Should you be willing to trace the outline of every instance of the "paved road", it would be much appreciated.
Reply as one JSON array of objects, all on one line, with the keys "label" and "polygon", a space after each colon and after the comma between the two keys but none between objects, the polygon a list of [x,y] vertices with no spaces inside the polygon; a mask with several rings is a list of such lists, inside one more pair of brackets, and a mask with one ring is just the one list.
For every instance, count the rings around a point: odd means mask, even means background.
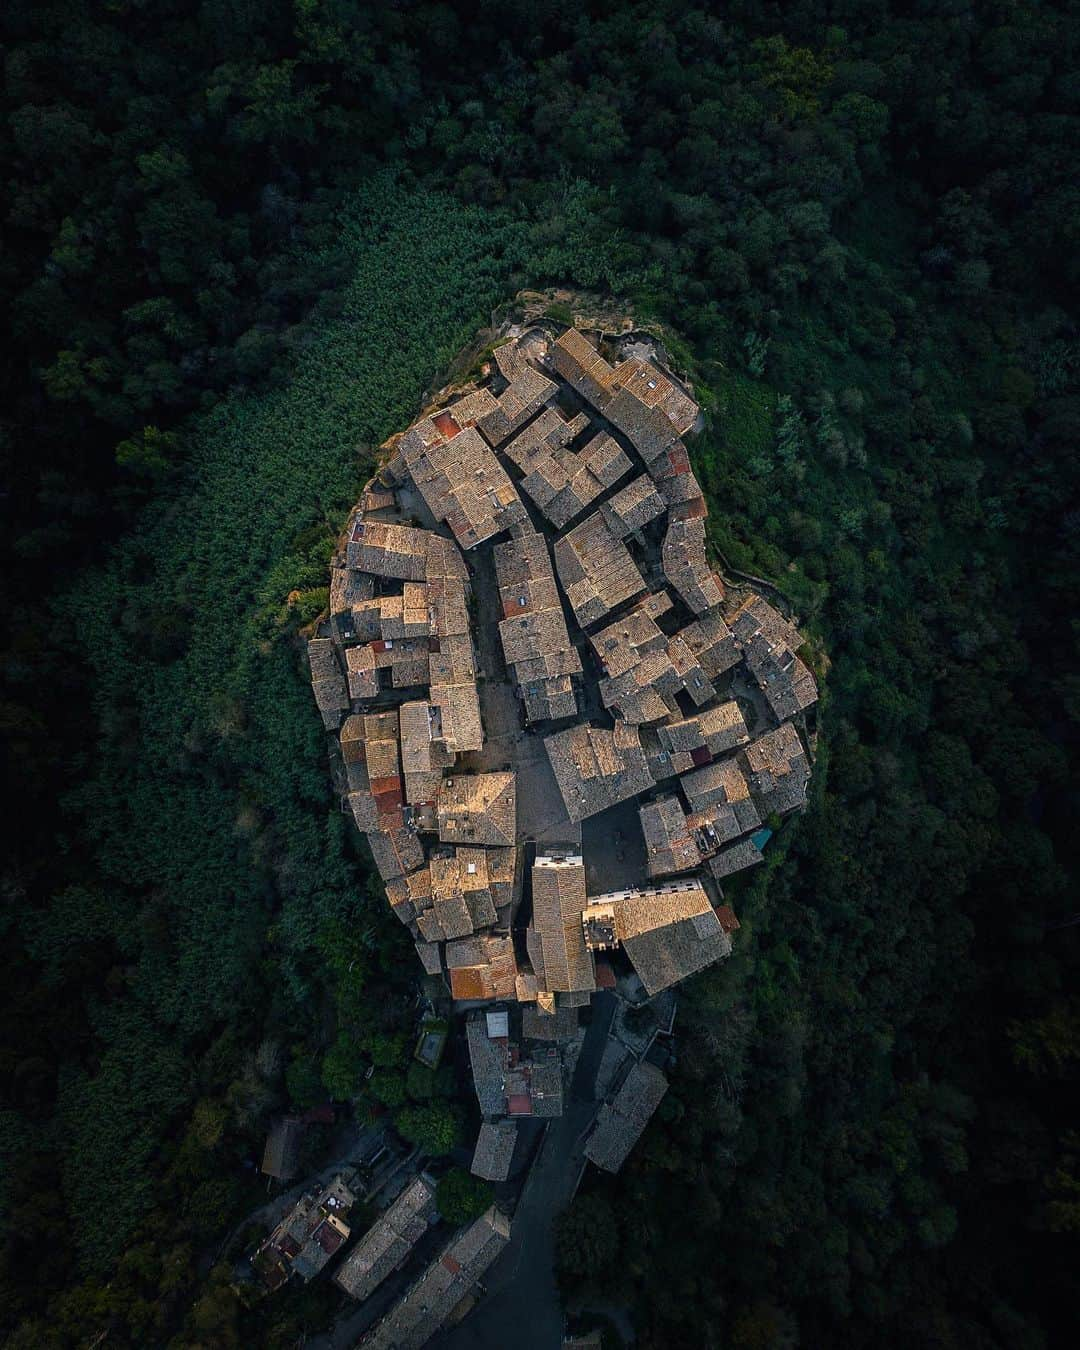
[{"label": "paved road", "polygon": [[560,1350],[564,1319],[554,1273],[554,1222],[575,1194],[583,1162],[581,1140],[595,1114],[594,1083],[615,1008],[615,996],[605,990],[594,998],[592,1018],[573,1078],[565,1115],[551,1122],[513,1218],[510,1244],[483,1281],[488,1293],[459,1326],[432,1340],[432,1350]]},{"label": "paved road", "polygon": [[603,990],[593,995],[591,1019],[571,1084],[569,1096],[572,1101],[595,1102],[596,1098],[595,1087],[596,1077],[617,1007],[616,995],[610,990]]}]

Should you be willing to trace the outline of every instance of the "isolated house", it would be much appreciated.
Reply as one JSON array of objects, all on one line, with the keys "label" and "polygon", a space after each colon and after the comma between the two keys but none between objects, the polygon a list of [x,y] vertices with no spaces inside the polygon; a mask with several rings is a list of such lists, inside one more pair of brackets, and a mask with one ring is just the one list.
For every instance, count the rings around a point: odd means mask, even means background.
[{"label": "isolated house", "polygon": [[303,1120],[297,1116],[285,1116],[277,1120],[270,1129],[266,1141],[261,1168],[262,1173],[284,1183],[291,1181],[297,1175],[299,1151],[304,1129]]}]

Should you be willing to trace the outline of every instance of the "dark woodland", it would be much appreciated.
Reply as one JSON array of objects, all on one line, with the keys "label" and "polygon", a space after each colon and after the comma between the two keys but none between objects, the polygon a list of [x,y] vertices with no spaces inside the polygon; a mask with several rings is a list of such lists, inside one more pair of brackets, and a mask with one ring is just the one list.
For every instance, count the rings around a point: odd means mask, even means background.
[{"label": "dark woodland", "polygon": [[1080,739],[1080,329],[1080,6],[1070,0],[737,0],[714,11],[689,3],[358,3],[354,0],[10,0],[5,6],[1,288],[9,343],[0,416],[3,469],[3,1048],[0,1054],[0,1333],[10,1349],[289,1347],[328,1324],[333,1298],[319,1285],[246,1309],[230,1284],[221,1244],[265,1196],[256,1165],[272,1113],[329,1100],[391,1115],[402,1136],[449,1154],[466,1114],[452,1079],[411,1063],[414,954],[336,797],[296,635],[326,604],[330,553],[382,439],[407,423],[459,353],[522,288],[567,287],[611,297],[669,327],[708,416],[692,447],[719,559],[782,587],[826,660],[811,807],[785,824],[766,864],[729,888],[742,925],[732,958],[682,990],[671,1091],[623,1172],[585,1185],[558,1228],[560,1288],[629,1308],[640,1348],[1034,1350],[1074,1343],[1080,1262],[1080,1041],[1077,752]]}]

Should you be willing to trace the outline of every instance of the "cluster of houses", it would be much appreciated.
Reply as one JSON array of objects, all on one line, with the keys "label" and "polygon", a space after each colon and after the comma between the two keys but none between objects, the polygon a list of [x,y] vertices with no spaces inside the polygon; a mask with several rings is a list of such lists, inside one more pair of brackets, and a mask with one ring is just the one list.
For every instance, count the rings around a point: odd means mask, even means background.
[{"label": "cluster of houses", "polygon": [[[758,862],[777,819],[804,805],[810,773],[804,716],[818,698],[797,628],[758,593],[728,595],[706,552],[706,502],[683,443],[700,413],[688,389],[639,347],[611,362],[582,331],[534,328],[496,347],[487,378],[387,442],[387,459],[353,514],[333,570],[329,616],[309,644],[312,687],[326,726],[339,740],[347,806],[368,842],[393,912],[409,929],[425,973],[442,977],[459,1003],[501,1005],[467,1021],[471,1061],[485,1122],[473,1167],[481,1177],[505,1178],[514,1147],[516,1117],[562,1111],[561,1047],[575,1032],[579,1011],[625,957],[651,997],[731,953],[732,915],[722,903],[722,880]],[[502,672],[477,670],[477,625],[495,629],[520,714],[520,744],[541,742],[565,824],[525,851],[519,824],[517,770],[483,761],[485,686]],[[580,822],[632,800],[638,803],[646,867],[630,889],[589,889]],[[599,1166],[617,1166],[664,1093],[663,1074],[641,1063],[605,1105],[589,1146]],[[482,569],[499,610],[479,613],[475,582]]]},{"label": "cluster of houses", "polygon": [[365,1350],[420,1350],[462,1305],[467,1303],[481,1278],[506,1246],[510,1235],[510,1221],[493,1205],[472,1223],[457,1231],[441,1251],[361,1342]]},{"label": "cluster of houses", "polygon": [[[467,1297],[509,1239],[509,1220],[494,1206],[471,1224],[458,1230],[436,1250],[419,1275],[363,1339],[364,1346],[401,1350],[423,1346]],[[355,1174],[347,1171],[302,1195],[258,1248],[252,1263],[268,1289],[274,1290],[294,1275],[306,1283],[319,1274],[350,1238],[349,1216],[358,1203]],[[424,1171],[411,1176],[393,1201],[355,1243],[338,1266],[332,1282],[358,1304],[370,1298],[389,1277],[402,1270],[439,1223],[436,1182]]]},{"label": "cluster of houses", "polygon": [[260,1246],[253,1261],[254,1267],[268,1288],[276,1289],[294,1275],[306,1283],[319,1274],[350,1237],[349,1215],[357,1203],[356,1174],[348,1171],[338,1175],[328,1184],[306,1192],[288,1211]]},{"label": "cluster of houses", "polygon": [[564,1114],[564,1064],[561,1049],[578,1034],[577,1009],[561,1008],[555,1016],[540,1015],[534,1002],[520,1005],[510,1004],[469,1012],[466,1021],[466,1037],[474,1086],[483,1118],[471,1166],[473,1174],[496,1183],[508,1179],[518,1138],[519,1121],[530,1118],[548,1120]]}]

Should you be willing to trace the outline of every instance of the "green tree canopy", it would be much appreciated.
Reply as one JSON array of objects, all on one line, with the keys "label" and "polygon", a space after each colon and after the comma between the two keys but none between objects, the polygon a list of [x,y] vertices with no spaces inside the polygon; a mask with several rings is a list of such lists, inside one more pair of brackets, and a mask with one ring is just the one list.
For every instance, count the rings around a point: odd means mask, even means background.
[{"label": "green tree canopy", "polygon": [[448,1223],[459,1225],[468,1223],[487,1210],[493,1200],[494,1190],[490,1183],[474,1176],[462,1168],[454,1166],[438,1182],[436,1200],[438,1211]]}]

